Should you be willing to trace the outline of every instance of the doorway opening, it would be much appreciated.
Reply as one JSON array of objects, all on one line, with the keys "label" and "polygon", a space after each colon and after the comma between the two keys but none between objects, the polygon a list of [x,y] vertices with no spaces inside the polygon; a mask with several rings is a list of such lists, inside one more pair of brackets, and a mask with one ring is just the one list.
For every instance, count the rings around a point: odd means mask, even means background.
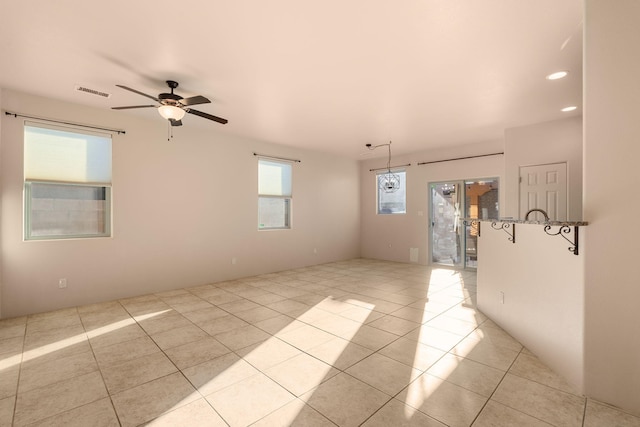
[{"label": "doorway opening", "polygon": [[477,268],[478,257],[477,240],[477,228],[463,223],[462,218],[495,219],[499,218],[499,178],[489,178],[487,179],[471,179],[430,183],[429,187],[430,191],[430,257],[431,263],[463,269],[468,268],[473,269]]}]

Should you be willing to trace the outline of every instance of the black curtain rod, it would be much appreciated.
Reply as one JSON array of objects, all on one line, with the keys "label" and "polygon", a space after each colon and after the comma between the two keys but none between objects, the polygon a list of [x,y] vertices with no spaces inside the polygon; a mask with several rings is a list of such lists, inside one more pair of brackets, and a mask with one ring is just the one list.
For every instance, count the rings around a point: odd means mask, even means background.
[{"label": "black curtain rod", "polygon": [[459,160],[476,158],[485,157],[491,156],[502,155],[505,153],[503,152],[499,152],[497,153],[486,154],[480,155],[470,156],[454,158],[434,161],[422,162],[417,163],[417,165],[421,165],[437,163],[444,162]]},{"label": "black curtain rod", "polygon": [[123,130],[112,129],[82,124],[51,119],[44,118],[40,117],[26,115],[5,111],[5,115],[13,116],[17,118],[17,117],[21,117],[30,119],[34,119],[44,121],[61,124],[69,125],[86,128],[99,130],[106,131],[118,134],[123,134],[127,133]]},{"label": "black curtain rod", "polygon": [[287,161],[292,162],[299,163],[302,161],[297,159],[292,159],[280,157],[265,155],[257,153],[254,152],[253,154],[254,156],[266,158],[271,159]]},{"label": "black curtain rod", "polygon": [[394,169],[411,166],[411,163],[407,163],[409,164],[393,166],[389,167],[385,167],[369,169],[370,172],[373,171],[383,170]]}]

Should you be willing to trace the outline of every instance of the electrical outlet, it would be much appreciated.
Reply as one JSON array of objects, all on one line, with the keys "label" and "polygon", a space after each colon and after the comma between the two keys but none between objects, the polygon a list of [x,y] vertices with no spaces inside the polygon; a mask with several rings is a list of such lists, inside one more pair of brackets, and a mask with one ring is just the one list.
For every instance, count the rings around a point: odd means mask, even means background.
[{"label": "electrical outlet", "polygon": [[500,303],[503,304],[504,304],[504,292],[500,291],[499,293]]},{"label": "electrical outlet", "polygon": [[235,257],[233,257],[231,261],[232,264],[234,265],[238,263],[238,259]]},{"label": "electrical outlet", "polygon": [[314,248],[313,251],[314,254],[317,254],[318,252],[317,248]]},{"label": "electrical outlet", "polygon": [[59,288],[66,288],[67,286],[67,279],[65,278],[60,278],[58,284]]}]

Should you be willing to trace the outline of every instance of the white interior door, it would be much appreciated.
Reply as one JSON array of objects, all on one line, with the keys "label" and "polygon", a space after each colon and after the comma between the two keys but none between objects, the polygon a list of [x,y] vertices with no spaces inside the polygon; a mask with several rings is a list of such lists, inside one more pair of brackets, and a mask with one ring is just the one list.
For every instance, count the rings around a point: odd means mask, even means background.
[{"label": "white interior door", "polygon": [[[567,221],[567,167],[566,163],[551,164],[520,167],[520,219],[524,219],[527,212],[531,209],[537,208],[546,211],[550,220],[563,221]],[[544,220],[544,216],[536,211],[529,216],[529,220]]]}]

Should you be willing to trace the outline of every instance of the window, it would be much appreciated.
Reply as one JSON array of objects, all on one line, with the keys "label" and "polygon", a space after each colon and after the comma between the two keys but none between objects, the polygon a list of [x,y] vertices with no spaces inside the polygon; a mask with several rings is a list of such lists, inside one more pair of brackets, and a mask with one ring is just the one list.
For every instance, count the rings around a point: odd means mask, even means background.
[{"label": "window", "polygon": [[260,230],[269,229],[290,229],[291,217],[292,171],[291,164],[269,160],[259,159],[258,164],[258,227]]},{"label": "window", "polygon": [[406,171],[392,171],[390,172],[398,178],[399,188],[392,192],[385,191],[385,183],[388,183],[388,171],[382,171],[376,174],[377,192],[377,214],[406,214]]},{"label": "window", "polygon": [[27,122],[25,126],[24,139],[25,209],[25,240],[32,240],[110,236],[111,186],[111,136],[103,134],[83,133],[74,129],[62,128]]}]

